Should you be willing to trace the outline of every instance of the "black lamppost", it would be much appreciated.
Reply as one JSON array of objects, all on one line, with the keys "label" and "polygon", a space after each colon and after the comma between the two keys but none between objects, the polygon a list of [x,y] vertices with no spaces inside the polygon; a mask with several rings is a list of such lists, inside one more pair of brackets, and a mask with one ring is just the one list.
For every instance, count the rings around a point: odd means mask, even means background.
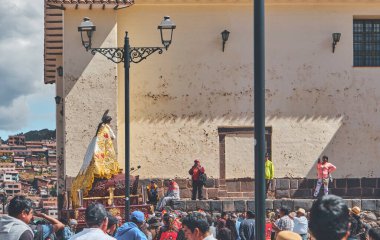
[{"label": "black lamppost", "polygon": [[93,34],[97,27],[91,22],[89,18],[84,18],[78,29],[81,34],[82,45],[95,56],[95,53],[100,53],[115,63],[119,63],[124,62],[125,74],[125,220],[128,221],[130,213],[130,159],[130,113],[129,90],[130,79],[129,78],[129,72],[130,62],[139,63],[155,52],[162,54],[163,50],[167,50],[172,41],[173,31],[176,27],[176,26],[171,20],[169,16],[165,16],[163,20],[158,27],[161,36],[161,40],[164,47],[131,47],[129,44],[128,32],[126,32],[124,40],[124,48],[91,48]]},{"label": "black lamppost", "polygon": [[264,177],[265,169],[265,23],[265,0],[254,0],[254,76],[254,123],[255,131],[254,129],[256,143],[255,146],[255,202],[256,214],[255,231],[256,239],[265,239],[265,197],[265,175]]}]

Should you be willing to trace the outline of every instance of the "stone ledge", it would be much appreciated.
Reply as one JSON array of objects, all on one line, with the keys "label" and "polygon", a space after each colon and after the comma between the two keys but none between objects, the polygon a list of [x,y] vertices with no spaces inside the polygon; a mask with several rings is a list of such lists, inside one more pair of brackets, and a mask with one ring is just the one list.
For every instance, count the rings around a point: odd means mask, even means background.
[{"label": "stone ledge", "polygon": [[[201,209],[206,211],[223,212],[221,211],[230,212],[242,212],[246,210],[254,210],[255,201],[252,199],[250,200],[205,200],[201,201],[185,200],[181,200],[173,201],[171,205],[174,209],[184,211],[195,211]],[[293,211],[300,207],[304,208],[307,211],[309,211],[315,199],[278,199],[274,200],[270,199],[266,199],[266,209],[269,210],[276,209],[284,206],[288,207]],[[376,199],[344,199],[348,206],[348,207],[359,206],[364,211],[372,211],[380,214],[380,200]]]}]

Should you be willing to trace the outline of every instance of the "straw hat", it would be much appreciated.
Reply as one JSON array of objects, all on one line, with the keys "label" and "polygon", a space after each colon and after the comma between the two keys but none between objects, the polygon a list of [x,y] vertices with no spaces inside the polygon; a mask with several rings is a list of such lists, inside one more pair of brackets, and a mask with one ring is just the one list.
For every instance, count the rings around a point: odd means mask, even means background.
[{"label": "straw hat", "polygon": [[299,234],[289,231],[282,231],[277,235],[276,240],[302,240],[301,236]]},{"label": "straw hat", "polygon": [[361,210],[359,207],[356,206],[352,208],[351,211],[353,214],[358,215],[360,214]]},{"label": "straw hat", "polygon": [[301,208],[300,208],[295,212],[299,213],[303,213],[301,214],[306,215],[306,213],[305,209]]}]

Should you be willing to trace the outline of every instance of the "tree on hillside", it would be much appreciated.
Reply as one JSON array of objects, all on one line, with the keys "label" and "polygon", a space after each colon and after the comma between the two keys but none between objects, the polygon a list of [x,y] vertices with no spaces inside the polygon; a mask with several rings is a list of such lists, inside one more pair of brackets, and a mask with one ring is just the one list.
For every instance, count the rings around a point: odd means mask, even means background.
[{"label": "tree on hillside", "polygon": [[24,133],[22,132],[16,135],[24,135],[26,141],[32,141],[51,140],[55,140],[56,138],[56,132],[55,130],[43,129],[41,130],[34,130]]}]

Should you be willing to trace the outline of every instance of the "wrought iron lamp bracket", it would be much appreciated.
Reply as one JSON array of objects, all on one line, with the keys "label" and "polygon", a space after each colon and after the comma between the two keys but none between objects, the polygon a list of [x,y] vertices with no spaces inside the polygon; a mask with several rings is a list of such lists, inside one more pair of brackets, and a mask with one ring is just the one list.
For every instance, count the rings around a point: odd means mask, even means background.
[{"label": "wrought iron lamp bracket", "polygon": [[[165,47],[130,47],[129,50],[129,62],[138,63],[144,60],[153,53],[158,52],[158,54],[162,54]],[[119,63],[124,62],[124,48],[90,48],[89,50],[94,56],[97,52],[103,55],[108,59],[114,62],[115,63]]]}]

